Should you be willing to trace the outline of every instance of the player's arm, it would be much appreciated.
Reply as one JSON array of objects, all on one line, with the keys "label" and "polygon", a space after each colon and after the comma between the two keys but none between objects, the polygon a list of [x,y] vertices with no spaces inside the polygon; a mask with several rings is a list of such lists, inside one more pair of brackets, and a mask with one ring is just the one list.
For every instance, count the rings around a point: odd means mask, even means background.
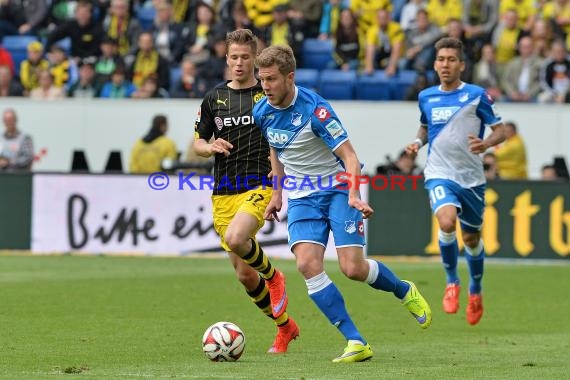
[{"label": "player's arm", "polygon": [[422,124],[419,128],[414,141],[406,146],[405,150],[407,154],[413,158],[415,158],[419,150],[427,143],[428,139],[427,131],[427,127]]},{"label": "player's arm", "polygon": [[215,139],[211,144],[210,142],[211,138],[214,133],[215,123],[208,101],[208,95],[203,101],[199,109],[197,118],[195,124],[195,137],[193,147],[197,155],[204,157],[209,157],[217,153],[221,153],[227,156],[230,154],[229,150],[233,148],[232,144],[225,140],[220,138]]},{"label": "player's arm", "polygon": [[477,136],[471,135],[468,136],[469,142],[469,148],[471,153],[479,154],[485,152],[489,148],[497,145],[504,141],[506,137],[503,123],[491,126],[492,132],[487,138],[483,139],[478,138]]},{"label": "player's arm", "polygon": [[354,183],[349,189],[349,206],[355,208],[361,212],[364,219],[369,217],[375,212],[368,203],[360,199],[360,192],[358,186],[355,185],[360,182],[356,179],[361,177],[360,162],[352,145],[348,139],[333,152],[343,161],[346,171],[350,178],[354,179]]},{"label": "player's arm", "polygon": [[281,221],[277,213],[281,210],[282,206],[282,189],[280,185],[282,180],[285,176],[284,167],[282,163],[278,159],[276,150],[270,146],[270,157],[273,179],[274,179],[273,183],[276,184],[273,188],[272,196],[270,201],[264,213],[264,220],[274,220]]},{"label": "player's arm", "polygon": [[221,153],[227,156],[230,154],[230,149],[232,149],[233,145],[224,139],[218,138],[211,143],[202,138],[197,138],[194,142],[193,146],[196,153],[203,157],[209,157],[217,153]]}]

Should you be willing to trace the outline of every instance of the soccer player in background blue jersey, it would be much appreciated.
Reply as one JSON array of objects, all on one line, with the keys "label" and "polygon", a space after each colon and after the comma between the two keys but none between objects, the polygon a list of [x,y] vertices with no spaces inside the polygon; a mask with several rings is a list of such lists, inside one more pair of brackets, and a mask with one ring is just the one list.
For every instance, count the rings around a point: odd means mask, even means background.
[{"label": "soccer player in background blue jersey", "polygon": [[[348,313],[341,293],[324,271],[323,259],[330,230],[334,238],[341,271],[350,279],[367,283],[375,289],[393,293],[414,316],[422,328],[427,328],[431,322],[431,309],[413,283],[401,280],[388,268],[380,262],[364,258],[363,247],[365,243],[363,218],[369,218],[374,210],[362,199],[356,186],[343,186],[335,176],[346,171],[354,180],[360,173],[360,163],[350,142],[347,133],[330,104],[314,92],[295,85],[295,61],[292,50],[287,46],[270,46],[262,51],[256,60],[262,87],[267,96],[254,106],[253,114],[256,122],[269,142],[273,175],[282,178],[286,175],[302,180],[306,187],[290,189],[288,193],[288,222],[289,244],[296,257],[298,269],[305,279],[309,295],[316,305],[348,341],[344,353],[332,360],[336,363],[360,362],[370,359],[373,354],[371,347],[358,330]],[[282,207],[282,188],[276,185],[265,213],[265,219],[278,219],[277,213]],[[332,187],[322,191],[317,183],[323,178],[332,178]]]},{"label": "soccer player in background blue jersey", "polygon": [[[478,323],[483,313],[481,282],[483,275],[485,253],[481,236],[481,230],[485,203],[484,198],[486,181],[483,170],[482,159],[478,155],[505,140],[503,124],[490,96],[480,87],[462,82],[460,76],[465,67],[463,47],[462,42],[454,38],[443,38],[435,44],[436,54],[434,68],[440,79],[440,85],[423,90],[419,95],[420,120],[421,124],[415,141],[406,147],[407,153],[414,157],[422,146],[429,142],[425,172],[425,187],[428,192],[432,210],[439,223],[439,245],[447,279],[443,302],[444,311],[452,314],[458,312],[459,306],[460,280],[457,273],[457,260],[459,252],[456,236],[456,222],[459,217],[470,276],[468,304],[466,310],[466,318],[469,324],[474,325]],[[491,128],[492,132],[485,138],[485,127]]]}]

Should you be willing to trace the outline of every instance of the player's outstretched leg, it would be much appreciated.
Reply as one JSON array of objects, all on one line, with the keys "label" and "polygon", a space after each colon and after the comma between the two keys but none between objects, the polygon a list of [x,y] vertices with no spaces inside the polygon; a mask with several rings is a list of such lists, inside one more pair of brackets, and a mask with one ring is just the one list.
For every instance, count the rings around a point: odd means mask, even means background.
[{"label": "player's outstretched leg", "polygon": [[467,322],[471,325],[476,325],[480,320],[483,314],[482,289],[481,282],[483,277],[484,267],[484,261],[485,253],[482,240],[479,240],[474,249],[466,245],[465,250],[465,255],[469,270],[470,276],[469,294],[468,303],[466,310],[466,316]]},{"label": "player's outstretched leg", "polygon": [[422,328],[426,328],[430,326],[432,318],[431,308],[412,282],[401,280],[386,266],[380,262],[370,259],[366,259],[369,266],[369,272],[366,281],[371,287],[388,292],[392,292],[402,303],[414,317]]},{"label": "player's outstretched leg", "polygon": [[296,324],[289,316],[285,310],[279,317],[274,317],[272,310],[270,299],[269,289],[265,281],[255,270],[248,265],[237,255],[230,253],[230,257],[235,269],[239,280],[245,288],[248,295],[252,301],[265,315],[273,320],[277,327],[278,331],[274,341],[268,351],[270,353],[282,353],[286,352],[290,341],[296,338],[299,334],[299,329]]},{"label": "player's outstretched leg", "polygon": [[260,273],[260,274],[266,282],[269,290],[273,315],[277,317],[281,316],[286,310],[288,303],[288,298],[285,286],[285,277],[283,273],[273,267],[267,256],[256,240],[250,238],[251,248],[249,252],[241,257],[246,263]]},{"label": "player's outstretched leg", "polygon": [[[290,317],[288,317],[286,322],[282,325],[278,325],[278,332],[272,345],[267,352],[273,354],[286,353],[290,342],[298,337],[300,333],[300,329],[294,320]],[[287,316],[287,313],[283,314]]]},{"label": "player's outstretched leg", "polygon": [[373,356],[373,352],[369,344],[363,344],[359,342],[355,342],[349,341],[347,346],[344,350],[343,354],[332,360],[333,363],[349,363],[360,362],[370,360]]},{"label": "player's outstretched leg", "polygon": [[372,358],[373,354],[371,347],[366,342],[356,327],[349,315],[345,305],[344,299],[338,289],[325,272],[323,272],[313,277],[305,280],[308,289],[308,293],[310,297],[316,305],[332,324],[338,329],[348,342],[343,354],[334,359],[333,362],[338,363],[360,362]]},{"label": "player's outstretched leg", "polygon": [[417,321],[422,329],[426,329],[431,325],[432,317],[432,312],[430,307],[413,282],[407,281],[403,280],[410,285],[410,288],[406,295],[402,300],[403,304]]},{"label": "player's outstretched leg", "polygon": [[457,265],[459,250],[456,238],[456,232],[445,232],[441,230],[439,232],[439,244],[442,261],[446,274],[446,286],[442,302],[443,308],[446,313],[454,314],[458,311],[459,307],[460,282],[457,271]]}]

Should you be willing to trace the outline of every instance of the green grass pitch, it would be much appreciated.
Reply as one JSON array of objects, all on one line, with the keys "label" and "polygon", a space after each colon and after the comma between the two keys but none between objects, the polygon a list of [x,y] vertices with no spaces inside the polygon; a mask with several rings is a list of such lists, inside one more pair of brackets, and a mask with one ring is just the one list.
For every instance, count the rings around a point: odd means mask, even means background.
[{"label": "green grass pitch", "polygon": [[[132,379],[141,378],[245,379],[570,379],[570,265],[522,265],[488,262],[484,283],[485,314],[480,324],[472,328],[466,323],[464,313],[466,295],[464,286],[460,313],[446,316],[440,308],[445,276],[438,262],[387,262],[401,278],[415,281],[434,311],[432,327],[424,331],[391,294],[377,292],[363,284],[352,282],[340,275],[336,262],[327,262],[326,270],[341,290],[354,320],[373,347],[375,355],[372,361],[347,365],[331,363],[331,359],[341,353],[345,343],[341,336],[320,313],[307,296],[304,282],[291,261],[273,260],[288,275],[289,313],[300,323],[301,335],[286,355],[272,356],[265,353],[274,338],[275,326],[247,299],[227,259],[152,258],[57,256],[53,257],[0,256],[0,379],[92,378]],[[201,336],[208,325],[221,320],[233,321],[244,330],[247,342],[244,356],[236,363],[212,363],[201,352]],[[467,283],[466,268],[462,262],[460,269],[463,280]]]}]

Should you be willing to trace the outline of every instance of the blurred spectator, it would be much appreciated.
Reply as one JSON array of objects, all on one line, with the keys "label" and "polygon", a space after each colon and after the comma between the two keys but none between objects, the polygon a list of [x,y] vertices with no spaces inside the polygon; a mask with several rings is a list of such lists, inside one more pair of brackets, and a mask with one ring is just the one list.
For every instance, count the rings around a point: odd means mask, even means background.
[{"label": "blurred spectator", "polygon": [[49,68],[49,61],[43,57],[44,49],[43,51],[43,46],[39,41],[35,41],[28,44],[27,49],[27,58],[20,63],[20,81],[23,87],[25,96],[28,96],[31,90],[38,87],[39,85],[38,75],[39,71],[44,70]]},{"label": "blurred spectator", "polygon": [[97,59],[95,65],[96,80],[100,87],[101,86],[110,80],[113,72],[117,66],[125,66],[123,58],[118,53],[118,48],[117,41],[108,36],[104,36],[101,43],[101,55]]},{"label": "blurred spectator", "polygon": [[421,9],[425,9],[427,5],[427,0],[411,0],[405,4],[402,10],[400,20],[400,24],[402,28],[405,32],[411,28],[415,27],[417,12]]},{"label": "blurred spectator", "polygon": [[562,156],[555,156],[554,158],[553,165],[556,171],[557,177],[566,180],[570,180],[570,175],[566,161],[564,157]]},{"label": "blurred spectator", "polygon": [[493,30],[497,24],[499,18],[498,1],[494,0],[463,0],[463,14],[462,19],[467,38],[472,41],[476,48],[480,50],[482,46],[490,41]]},{"label": "blurred spectator", "polygon": [[201,77],[197,75],[197,70],[196,66],[190,57],[186,56],[182,61],[181,66],[180,64],[181,74],[179,80],[173,84],[173,92],[170,94],[172,98],[202,98],[207,89],[205,81]]},{"label": "blurred spectator", "polygon": [[131,98],[142,99],[149,99],[153,98],[158,99],[165,99],[170,97],[168,92],[164,89],[159,87],[156,75],[152,74],[145,78],[140,88],[139,88],[132,94]]},{"label": "blurred spectator", "polygon": [[556,181],[560,179],[557,174],[556,169],[554,165],[548,164],[542,166],[541,171],[541,180],[548,181]]},{"label": "blurred spectator", "polygon": [[257,28],[262,32],[273,22],[273,10],[277,5],[281,4],[285,4],[289,1],[285,0],[243,0],[243,3],[247,12],[249,18],[255,26]]},{"label": "blurred spectator", "polygon": [[173,9],[173,18],[175,22],[182,24],[187,22],[195,18],[196,8],[196,4],[199,0],[174,0],[170,3],[172,3]]},{"label": "blurred spectator", "polygon": [[130,79],[136,87],[140,87],[146,78],[151,75],[155,75],[158,81],[158,87],[166,89],[170,87],[170,77],[169,64],[165,59],[161,57],[159,53],[154,46],[153,38],[151,32],[143,32],[139,35],[138,44],[138,48],[133,55],[126,56],[124,60],[127,66]]},{"label": "blurred spectator", "polygon": [[214,26],[216,21],[214,10],[208,5],[200,1],[197,6],[196,16],[196,20],[190,22],[189,26],[185,27],[182,33],[184,40],[184,54],[191,54],[195,63],[200,64],[204,62],[208,59],[209,55],[208,43],[214,33]]},{"label": "blurred spectator", "polygon": [[427,74],[424,72],[420,72],[417,76],[415,83],[406,90],[405,94],[404,99],[408,101],[417,101],[419,93],[425,89],[431,86]]},{"label": "blurred spectator", "polygon": [[0,171],[30,171],[33,163],[34,153],[33,142],[31,137],[21,132],[17,127],[17,115],[15,109],[9,108],[3,111],[3,122],[5,127],[5,131],[0,137]]},{"label": "blurred spectator", "polygon": [[314,38],[318,37],[321,17],[323,10],[323,0],[289,0],[289,6],[288,17],[291,23],[295,25],[295,29],[300,31],[305,38]]},{"label": "blurred spectator", "polygon": [[566,0],[552,0],[544,5],[543,18],[551,24],[557,37],[560,38],[565,38],[566,49],[570,49],[570,1]]},{"label": "blurred spectator", "polygon": [[156,19],[151,29],[154,41],[154,45],[162,57],[172,66],[176,65],[180,62],[181,58],[184,53],[184,42],[182,38],[182,25],[174,22],[172,11],[172,5],[166,0],[161,0],[156,7]]},{"label": "blurred spectator", "polygon": [[387,164],[383,165],[377,167],[377,174],[382,175],[421,175],[422,171],[415,163],[415,159],[409,155],[404,151],[401,151],[396,161],[392,161],[389,156],[386,157],[388,162]]},{"label": "blurred spectator", "polygon": [[278,5],[274,8],[273,15],[274,20],[272,24],[267,27],[263,38],[266,45],[287,45],[291,47],[294,53],[298,66],[302,68],[302,58],[301,53],[304,36],[303,33],[302,24],[290,19],[288,15],[289,5]]},{"label": "blurred spectator", "polygon": [[169,166],[165,160],[175,161],[177,158],[177,150],[175,142],[166,136],[168,128],[168,120],[166,116],[162,115],[157,115],[153,118],[151,128],[147,134],[136,142],[132,150],[130,158],[129,171],[132,173],[151,173],[161,171],[163,167]]},{"label": "blurred spectator", "polygon": [[522,29],[518,27],[517,22],[518,18],[517,11],[509,8],[503,16],[493,33],[492,39],[492,43],[495,49],[496,57],[499,70],[499,76],[501,76],[507,63],[516,55],[517,42],[522,32]]},{"label": "blurred spectator", "polygon": [[478,56],[476,49],[472,46],[472,41],[466,38],[465,29],[464,31],[462,20],[453,18],[449,20],[446,28],[447,32],[446,33],[447,37],[450,37],[458,39],[463,42],[464,48],[464,59],[465,67],[461,75],[461,79],[464,81],[471,82],[473,74],[473,67],[476,61],[476,55]]},{"label": "blurred spectator", "polygon": [[361,41],[366,41],[367,34],[371,28],[378,25],[378,10],[383,9],[387,11],[391,20],[391,13],[393,9],[391,0],[349,0],[350,8],[358,21],[358,29],[360,32]]},{"label": "blurred spectator", "polygon": [[372,74],[375,69],[384,69],[386,76],[392,76],[396,73],[399,61],[402,56],[404,48],[404,40],[405,36],[399,24],[391,20],[391,14],[388,9],[384,8],[377,11],[377,25],[370,28],[367,33],[366,41],[365,74]]},{"label": "blurred spectator", "polygon": [[65,23],[74,19],[74,12],[77,4],[77,0],[52,0],[48,1],[49,6],[47,21],[48,25],[47,27],[47,31],[52,31]]},{"label": "blurred spectator", "polygon": [[414,26],[406,31],[405,54],[401,62],[402,68],[408,70],[412,69],[421,72],[425,72],[433,66],[435,58],[435,51],[434,44],[441,36],[441,29],[429,21],[428,14],[424,9],[420,9],[417,14]]},{"label": "blurred spectator", "polygon": [[220,33],[227,33],[233,31],[237,29],[250,29],[253,33],[259,39],[258,43],[262,43],[262,36],[261,32],[252,22],[249,18],[245,7],[242,1],[234,1],[231,12],[231,18],[227,23],[222,20],[218,20],[218,22],[215,26],[215,30]]},{"label": "blurred spectator", "polygon": [[345,71],[350,70],[357,70],[360,65],[360,61],[361,47],[357,28],[358,28],[357,20],[352,12],[349,8],[346,8],[341,11],[338,25],[335,29],[333,40],[335,47],[333,55],[333,60],[329,63],[328,68],[333,69],[340,69]]},{"label": "blurred spectator", "polygon": [[47,17],[48,11],[48,2],[45,0],[29,0],[25,1],[11,0],[4,0],[0,2],[0,40],[7,35],[32,35],[37,34]]},{"label": "blurred spectator", "polygon": [[494,153],[488,152],[483,155],[483,166],[485,178],[489,181],[501,179],[498,173],[497,164],[497,159]]},{"label": "blurred spectator", "polygon": [[104,32],[107,36],[117,41],[118,51],[119,55],[124,56],[134,51],[137,46],[138,37],[142,30],[141,26],[137,19],[129,16],[129,0],[111,0],[111,5],[102,23]]},{"label": "blurred spectator", "polygon": [[502,18],[512,10],[516,11],[517,18],[516,22],[519,29],[529,33],[535,20],[536,13],[535,0],[500,0],[499,14],[501,18]]},{"label": "blurred spectator", "polygon": [[136,87],[131,82],[126,79],[126,75],[125,70],[123,66],[117,66],[113,72],[109,81],[103,85],[100,95],[101,98],[108,98],[119,99],[130,98],[133,92],[136,91]]},{"label": "blurred spectator", "polygon": [[[337,28],[340,24],[341,12],[344,8],[341,0],[328,0],[324,2],[319,28],[319,34],[318,38],[322,40],[333,38],[335,36]],[[355,17],[353,17],[355,21],[357,21]],[[356,32],[359,29],[355,28]]]},{"label": "blurred spectator", "polygon": [[13,75],[15,75],[15,66],[13,58],[10,52],[1,46],[0,47],[0,65],[9,67],[12,74]]},{"label": "blurred spectator", "polygon": [[68,91],[68,96],[71,98],[95,98],[99,96],[100,86],[95,79],[96,77],[94,65],[95,58],[86,58],[79,64],[79,80],[73,85],[72,85]]},{"label": "blurred spectator", "polygon": [[225,41],[225,35],[221,34],[217,34],[212,37],[210,42],[211,50],[209,57],[205,63],[199,66],[198,71],[198,77],[205,82],[204,84],[207,89],[212,88],[225,79],[225,74],[227,66],[226,61],[226,57],[227,49]]},{"label": "blurred spectator", "polygon": [[79,0],[75,9],[75,19],[65,22],[50,33],[47,40],[46,49],[51,50],[52,45],[65,38],[70,38],[71,42],[71,51],[70,56],[77,62],[84,58],[91,57],[97,57],[99,54],[100,43],[103,33],[100,24],[93,19],[93,6],[88,0]]},{"label": "blurred spectator", "polygon": [[497,100],[502,98],[502,92],[500,88],[497,63],[496,64],[495,54],[493,46],[489,44],[485,44],[482,48],[481,57],[479,61],[474,65],[472,83],[484,88],[493,99]]},{"label": "blurred spectator", "polygon": [[38,75],[39,81],[39,87],[33,89],[30,93],[30,98],[38,100],[56,100],[65,98],[65,91],[63,87],[57,86],[54,83],[54,78],[52,73],[48,70],[41,70]]},{"label": "blurred spectator", "polygon": [[533,42],[531,36],[525,36],[520,39],[518,45],[519,56],[512,59],[507,65],[501,81],[501,84],[505,94],[506,100],[514,102],[535,102],[540,91],[541,91],[540,78],[539,78],[542,61],[538,56],[534,55]]},{"label": "blurred spectator", "polygon": [[461,20],[463,13],[463,3],[459,0],[428,0],[426,8],[431,22],[438,27],[445,33],[448,24],[451,19]]},{"label": "blurred spectator", "polygon": [[540,19],[535,22],[531,31],[530,35],[533,40],[534,54],[544,59],[548,57],[554,37],[552,29],[550,22]]},{"label": "blurred spectator", "polygon": [[564,103],[567,97],[570,93],[570,57],[565,47],[565,43],[561,40],[557,40],[552,43],[551,55],[542,65],[540,74],[541,82],[541,86],[543,91],[539,96],[539,102],[549,102]]},{"label": "blurred spectator", "polygon": [[13,76],[11,72],[9,67],[5,65],[0,65],[0,97],[19,96],[23,96],[23,91],[22,87],[19,83]]},{"label": "blurred spectator", "polygon": [[497,147],[494,153],[497,160],[497,167],[501,178],[506,180],[521,179],[527,179],[527,161],[525,144],[522,138],[517,132],[517,128],[515,123],[511,121],[504,123],[506,139],[504,143]]},{"label": "blurred spectator", "polygon": [[78,80],[78,70],[76,62],[68,57],[64,49],[57,45],[53,45],[48,54],[48,60],[50,64],[49,70],[53,77],[55,86],[60,87],[64,87],[66,91]]}]

